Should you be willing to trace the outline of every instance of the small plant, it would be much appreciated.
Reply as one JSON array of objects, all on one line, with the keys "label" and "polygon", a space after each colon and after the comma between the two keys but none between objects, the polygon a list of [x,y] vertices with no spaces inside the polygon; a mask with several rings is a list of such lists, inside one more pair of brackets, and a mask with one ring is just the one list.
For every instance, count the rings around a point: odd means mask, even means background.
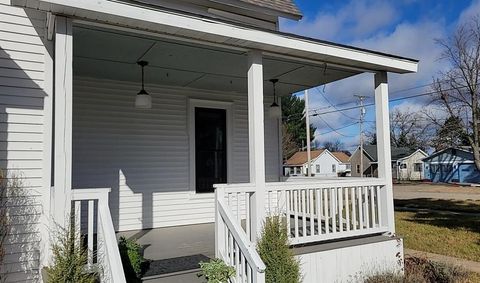
[{"label": "small plant", "polygon": [[119,241],[119,249],[126,277],[131,278],[130,281],[135,281],[135,277],[136,279],[140,278],[143,272],[143,268],[146,261],[142,254],[142,247],[133,239],[128,239],[122,236]]},{"label": "small plant", "polygon": [[266,218],[260,240],[258,242],[257,249],[261,258],[266,266],[266,275],[265,282],[270,283],[296,283],[301,281],[300,263],[294,256],[293,252],[289,247],[286,223],[281,220],[279,216],[274,216]]},{"label": "small plant", "polygon": [[81,240],[80,236],[76,231],[71,218],[68,228],[58,233],[56,243],[54,243],[52,247],[53,255],[53,265],[46,269],[48,277],[48,282],[55,283],[59,282],[66,283],[92,283],[97,281],[97,273],[87,270],[86,266],[87,262],[87,250],[81,244]]},{"label": "small plant", "polygon": [[230,279],[236,275],[235,269],[232,267],[227,265],[223,260],[219,259],[213,259],[208,262],[200,262],[201,271],[198,275],[198,277],[205,277],[207,283],[228,283]]}]

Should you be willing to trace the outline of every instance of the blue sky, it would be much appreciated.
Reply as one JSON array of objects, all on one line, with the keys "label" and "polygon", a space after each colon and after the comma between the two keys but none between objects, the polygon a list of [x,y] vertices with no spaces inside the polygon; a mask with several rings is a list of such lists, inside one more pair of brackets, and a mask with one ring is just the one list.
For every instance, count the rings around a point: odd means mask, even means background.
[{"label": "blue sky", "polygon": [[[432,82],[432,78],[449,65],[440,59],[441,49],[434,40],[447,37],[461,24],[467,21],[470,17],[480,14],[480,1],[452,0],[399,0],[395,1],[377,0],[326,1],[322,0],[295,0],[305,17],[300,21],[281,20],[280,30],[336,42],[390,53],[420,60],[418,73],[403,75],[389,75],[390,98],[397,98],[429,91],[429,86],[421,87]],[[311,108],[321,111],[335,110],[331,105],[343,104],[336,109],[355,105],[354,94],[372,97],[367,102],[373,102],[373,74],[363,74],[311,90],[310,95]],[[323,141],[339,139],[351,150],[358,144],[359,136],[358,124],[343,128],[358,121],[351,118],[358,117],[359,109],[333,113],[311,118],[311,122],[317,127],[316,139],[320,145]],[[396,108],[411,112],[418,112],[428,107],[428,96],[415,99],[408,99],[389,104],[392,111]],[[368,130],[374,128],[374,107],[368,107],[365,126]],[[340,128],[341,130],[331,131]]]}]

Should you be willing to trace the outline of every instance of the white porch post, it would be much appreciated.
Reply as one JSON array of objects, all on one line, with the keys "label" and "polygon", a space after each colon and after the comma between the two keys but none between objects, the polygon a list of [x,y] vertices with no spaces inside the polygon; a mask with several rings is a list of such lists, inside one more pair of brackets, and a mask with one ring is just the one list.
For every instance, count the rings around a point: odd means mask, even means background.
[{"label": "white porch post", "polygon": [[376,122],[377,149],[378,159],[378,177],[384,179],[386,183],[386,187],[381,192],[381,198],[382,208],[381,206],[382,221],[381,225],[388,227],[390,233],[395,233],[394,216],[393,190],[391,164],[390,128],[389,119],[388,85],[387,73],[385,72],[379,72],[375,74],[375,100]]},{"label": "white porch post", "polygon": [[54,183],[53,200],[51,204],[51,211],[55,222],[64,228],[70,215],[71,197],[72,152],[72,66],[72,23],[71,19],[63,17],[56,17],[55,50],[55,62],[54,83],[55,87],[54,98],[54,135],[53,139],[54,167],[53,179]]},{"label": "white porch post", "polygon": [[265,214],[265,175],[264,130],[264,113],[263,90],[263,76],[262,53],[259,51],[250,51],[248,55],[248,114],[249,136],[249,174],[250,182],[256,186],[256,191],[250,199],[251,215],[251,240],[255,242],[261,230]]}]

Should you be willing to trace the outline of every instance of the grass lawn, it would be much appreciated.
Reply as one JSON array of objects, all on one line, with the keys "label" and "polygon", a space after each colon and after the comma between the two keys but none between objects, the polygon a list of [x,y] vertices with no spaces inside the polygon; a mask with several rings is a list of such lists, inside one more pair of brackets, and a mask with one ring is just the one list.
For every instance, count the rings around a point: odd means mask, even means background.
[{"label": "grass lawn", "polygon": [[396,207],[421,208],[431,209],[436,210],[444,210],[460,212],[480,213],[480,200],[451,200],[439,199],[421,198],[416,199],[406,199],[408,200],[400,199],[395,199],[394,202]]},{"label": "grass lawn", "polygon": [[397,234],[404,238],[404,246],[411,249],[446,255],[480,262],[480,216],[474,216],[445,213],[421,211],[415,212],[395,211],[396,226]]}]

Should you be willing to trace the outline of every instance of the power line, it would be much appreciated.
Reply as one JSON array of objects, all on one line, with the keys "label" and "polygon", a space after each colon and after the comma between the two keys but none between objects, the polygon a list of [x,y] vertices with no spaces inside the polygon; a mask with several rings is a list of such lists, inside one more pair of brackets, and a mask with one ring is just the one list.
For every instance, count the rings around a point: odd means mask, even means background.
[{"label": "power line", "polygon": [[[424,96],[431,95],[436,93],[436,91],[432,91],[430,92],[422,93],[414,95],[407,96],[393,99],[390,99],[389,102],[393,102],[414,98]],[[352,109],[356,109],[362,107],[357,105],[358,106],[354,106],[335,110],[328,111],[320,113],[316,113],[310,115],[312,116],[316,116],[333,113],[341,111],[351,110]],[[461,87],[448,89],[444,89],[443,91],[448,91],[455,90],[459,88],[466,88],[469,86],[465,86]],[[368,107],[376,105],[373,103],[368,103],[370,104],[365,104],[364,107]],[[315,110],[311,110],[315,112],[317,111]],[[480,82],[479,84],[476,85],[480,85]]]},{"label": "power line", "polygon": [[340,129],[336,129],[332,127],[329,123],[325,121],[326,120],[322,118],[324,117],[318,116],[328,128],[332,129],[331,130],[330,132],[334,132],[341,136],[346,137],[352,138],[355,136],[353,136],[346,135],[337,131]]}]

